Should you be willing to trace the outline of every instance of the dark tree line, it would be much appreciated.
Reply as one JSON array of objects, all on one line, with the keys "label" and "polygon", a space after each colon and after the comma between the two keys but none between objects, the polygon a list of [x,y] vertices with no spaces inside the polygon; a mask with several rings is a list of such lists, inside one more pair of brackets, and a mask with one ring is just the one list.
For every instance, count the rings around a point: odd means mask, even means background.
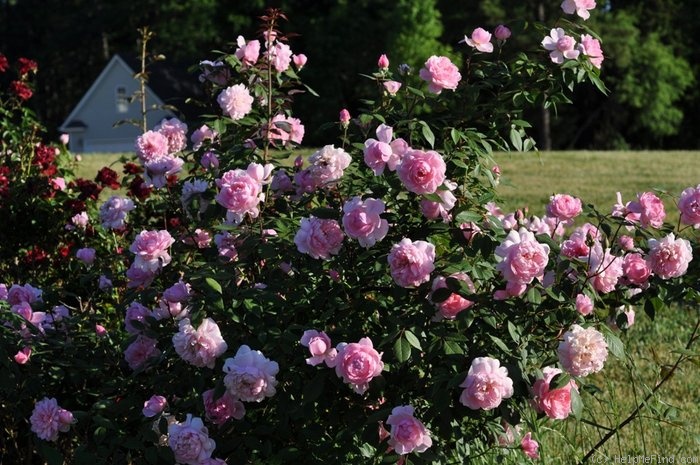
[{"label": "dark tree line", "polygon": [[[301,34],[292,41],[292,49],[309,57],[305,80],[321,97],[301,97],[296,112],[307,125],[307,144],[321,144],[331,135],[312,131],[326,121],[335,120],[340,108],[357,109],[360,98],[370,92],[370,83],[358,75],[372,71],[381,52],[389,55],[392,67],[405,62],[419,67],[430,54],[458,54],[463,47],[457,43],[477,26],[492,30],[501,22],[514,27],[513,45],[536,54],[543,34],[516,18],[545,19],[552,24],[562,15],[558,0],[319,0],[146,0],[137,2],[122,0],[0,0],[0,51],[12,59],[27,55],[41,64],[34,107],[49,128],[57,128],[114,53],[135,55],[138,49],[138,28],[147,25],[156,33],[151,50],[165,55],[170,62],[190,66],[213,56],[209,51],[233,48],[239,34],[251,39],[256,35],[257,19],[268,6],[283,7],[290,19],[284,30]],[[623,149],[627,148],[700,149],[700,96],[696,80],[700,70],[700,3],[692,0],[601,0],[587,23],[602,36],[605,55],[602,77],[612,92],[605,98],[593,88],[582,87],[574,95],[573,104],[549,113],[553,148]],[[532,120],[541,121],[541,112],[533,111]]]}]

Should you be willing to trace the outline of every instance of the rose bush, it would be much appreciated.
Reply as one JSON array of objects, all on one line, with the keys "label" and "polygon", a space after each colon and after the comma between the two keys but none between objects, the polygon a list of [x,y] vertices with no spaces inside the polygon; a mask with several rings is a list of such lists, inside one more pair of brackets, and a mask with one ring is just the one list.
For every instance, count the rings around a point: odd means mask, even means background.
[{"label": "rose bush", "polygon": [[[477,27],[463,47],[464,59],[432,56],[419,69],[403,64],[394,75],[385,55],[372,75],[379,93],[354,120],[345,110],[335,126],[339,140],[292,162],[295,145],[303,142],[304,126],[292,116],[292,96],[306,90],[297,73],[314,59],[293,53],[280,27],[284,14],[272,9],[263,18],[263,35],[251,41],[239,36],[234,50],[201,63],[201,81],[210,95],[207,117],[193,125],[192,149],[185,147],[186,124],[167,119],[135,141],[136,163],[126,163],[121,183],[129,197],[112,197],[96,206],[100,185],[77,179],[66,193],[68,205],[85,202],[59,219],[81,253],[71,253],[49,274],[10,275],[0,288],[2,359],[7,375],[0,379],[5,423],[14,426],[1,445],[12,462],[24,461],[34,448],[48,463],[177,463],[194,465],[260,463],[436,463],[493,462],[499,455],[514,462],[538,457],[538,426],[569,417],[580,418],[589,375],[603,369],[608,356],[623,357],[623,344],[608,322],[625,331],[631,320],[617,308],[640,306],[652,316],[668,301],[697,301],[696,189],[679,192],[683,229],[663,223],[663,202],[652,193],[604,214],[566,193],[554,194],[543,218],[503,212],[495,204],[499,170],[494,169],[491,151],[535,148],[522,115],[528,106],[561,102],[574,85],[586,79],[599,87],[599,47],[578,48],[573,38],[587,29],[572,21],[544,27],[541,50],[529,53],[508,49],[511,30],[497,29],[495,44],[487,30]],[[52,152],[16,152],[24,144],[12,140],[3,147],[5,159],[23,169],[48,170]],[[564,12],[588,18],[591,2],[563,2]],[[116,176],[104,172],[99,178],[111,187]],[[17,201],[8,207],[24,215]],[[573,218],[588,222],[574,228]]]}]

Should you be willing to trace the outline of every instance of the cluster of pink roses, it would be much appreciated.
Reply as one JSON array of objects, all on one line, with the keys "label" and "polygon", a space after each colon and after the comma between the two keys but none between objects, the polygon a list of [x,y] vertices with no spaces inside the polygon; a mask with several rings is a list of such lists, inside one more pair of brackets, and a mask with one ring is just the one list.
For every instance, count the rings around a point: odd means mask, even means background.
[{"label": "cluster of pink roses", "polygon": [[187,136],[187,125],[176,118],[164,119],[152,130],[147,131],[136,139],[136,153],[145,168],[146,181],[155,188],[165,187],[167,178],[179,172],[184,162],[177,154],[186,148]]},{"label": "cluster of pink roses", "polygon": [[127,269],[128,286],[133,287],[146,286],[150,284],[162,267],[168,265],[171,260],[168,249],[175,241],[166,229],[159,231],[141,231],[134,240],[129,250],[135,254],[135,259],[128,271]]},{"label": "cluster of pink roses", "polygon": [[234,224],[239,224],[246,214],[253,218],[257,217],[259,213],[258,204],[266,198],[262,187],[271,182],[272,165],[268,164],[264,166],[256,163],[251,163],[245,171],[240,169],[230,170],[223,174],[221,178],[215,181],[220,190],[216,197],[216,201],[227,209],[227,220]]}]

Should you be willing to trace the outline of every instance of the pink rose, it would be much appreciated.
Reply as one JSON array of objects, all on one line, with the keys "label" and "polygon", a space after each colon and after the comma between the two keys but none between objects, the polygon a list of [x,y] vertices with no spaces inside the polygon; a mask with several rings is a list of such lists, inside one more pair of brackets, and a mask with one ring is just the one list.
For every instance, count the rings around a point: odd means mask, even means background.
[{"label": "pink rose", "polygon": [[462,232],[463,236],[468,243],[471,243],[474,238],[481,233],[481,229],[476,223],[471,222],[467,223],[463,223],[460,225],[460,229]]},{"label": "pink rose", "polygon": [[579,49],[582,54],[588,57],[592,65],[597,68],[600,69],[604,60],[603,52],[599,41],[588,34],[583,34],[581,37],[581,42],[579,46]]},{"label": "pink rose", "polygon": [[460,402],[467,407],[474,410],[479,409],[490,410],[499,406],[503,399],[510,398],[514,392],[512,379],[508,377],[508,372],[506,368],[500,366],[500,362],[496,359],[488,357],[478,357],[472,361],[471,365],[466,378],[460,385],[464,389],[460,396]]},{"label": "pink rose", "polygon": [[346,233],[350,238],[358,240],[359,244],[363,247],[367,248],[371,247],[377,242],[382,240],[386,235],[388,231],[388,220],[380,218],[380,214],[384,213],[385,206],[383,201],[370,198],[363,200],[359,197],[353,197],[351,200],[347,201],[343,207],[344,214],[342,220],[343,227]]},{"label": "pink rose", "polygon": [[653,239],[649,239],[648,243],[650,248],[648,256],[649,264],[653,272],[662,279],[676,278],[684,275],[687,271],[689,263],[692,259],[692,248],[688,240],[680,238],[676,239],[674,234],[670,233],[669,235],[659,240]]},{"label": "pink rose", "polygon": [[550,35],[544,38],[542,42],[543,47],[550,52],[550,59],[557,64],[562,64],[565,59],[577,59],[580,53],[580,51],[575,48],[576,44],[575,40],[570,36],[566,35],[565,31],[561,28],[555,28],[550,31]]},{"label": "pink rose", "polygon": [[402,83],[395,81],[391,80],[383,83],[383,86],[389,95],[393,96],[396,95],[402,86]]},{"label": "pink rose", "polygon": [[651,270],[646,260],[638,253],[631,253],[624,256],[622,265],[624,276],[631,283],[637,285],[644,285],[649,279],[651,275]]},{"label": "pink rose", "polygon": [[12,306],[18,305],[24,303],[32,304],[33,303],[42,301],[42,291],[28,284],[21,286],[17,284],[13,284],[7,293],[6,301]]},{"label": "pink rose", "polygon": [[273,46],[269,46],[267,55],[275,70],[280,73],[286,71],[289,67],[291,62],[292,52],[289,46],[281,42],[276,42]]},{"label": "pink rose", "polygon": [[298,70],[301,70],[306,64],[308,60],[308,57],[304,54],[294,54],[296,55],[292,55],[292,60]]},{"label": "pink rose", "polygon": [[194,130],[190,138],[193,145],[192,149],[196,151],[200,148],[205,141],[209,141],[213,142],[218,136],[218,133],[210,128],[206,125],[202,125],[199,129]]},{"label": "pink rose", "polygon": [[565,14],[572,14],[576,13],[580,17],[586,21],[590,16],[590,12],[587,10],[593,10],[596,6],[595,0],[563,0],[561,7]]},{"label": "pink rose", "polygon": [[305,128],[299,119],[279,114],[272,118],[269,132],[267,134],[271,141],[279,140],[284,146],[286,146],[293,142],[301,144],[305,132]]},{"label": "pink rose", "polygon": [[690,225],[697,229],[700,229],[700,183],[696,188],[691,187],[687,188],[682,192],[678,203],[678,207],[680,211],[680,219],[683,224]]},{"label": "pink rose", "polygon": [[445,180],[446,165],[441,155],[437,152],[433,151],[410,150],[406,152],[397,168],[397,175],[406,188],[411,192],[419,194],[435,193],[437,189]]},{"label": "pink rose", "polygon": [[168,249],[175,241],[166,229],[159,231],[143,231],[136,237],[129,250],[136,255],[134,265],[136,267],[153,272],[158,271],[161,267],[169,264],[171,260]]},{"label": "pink rose", "polygon": [[602,236],[596,227],[589,223],[585,223],[582,227],[576,228],[569,238],[563,242],[561,249],[561,254],[569,258],[585,258],[589,255],[590,251],[589,243],[598,243]]},{"label": "pink rose", "polygon": [[257,40],[246,41],[243,36],[237,36],[237,44],[238,48],[235,52],[235,56],[240,60],[245,67],[250,67],[255,65],[258,60],[261,46],[260,42]]},{"label": "pink rose", "polygon": [[394,244],[388,256],[388,261],[390,268],[392,277],[397,284],[402,287],[416,287],[423,283],[428,282],[430,278],[430,273],[434,270],[435,248],[434,244],[419,240],[414,242],[407,238],[403,238],[398,244]]},{"label": "pink rose", "polygon": [[148,131],[136,139],[136,151],[138,156],[142,163],[145,163],[157,160],[168,156],[169,150],[168,140],[166,136],[156,131]]},{"label": "pink rose", "polygon": [[211,457],[211,455],[216,446],[215,441],[209,438],[207,429],[200,418],[188,414],[186,419],[183,423],[176,422],[170,423],[168,427],[168,443],[173,452],[175,460],[178,464],[196,465],[200,465],[203,461]]},{"label": "pink rose", "polygon": [[370,338],[362,338],[359,342],[341,345],[337,347],[338,352],[335,362],[335,369],[338,377],[343,378],[344,382],[348,383],[356,393],[363,394],[369,387],[369,382],[375,377],[379,376],[383,369],[384,365],[381,359],[382,355],[376,351]]},{"label": "pink rose", "polygon": [[210,318],[205,318],[196,330],[190,323],[189,318],[185,318],[179,321],[179,332],[173,336],[172,341],[176,352],[182,359],[191,364],[198,367],[203,367],[214,368],[216,359],[224,353],[228,347],[221,335],[218,325]]},{"label": "pink rose", "polygon": [[387,166],[390,171],[394,171],[400,162],[405,151],[401,143],[402,139],[398,139],[392,143],[393,133],[393,128],[384,124],[380,124],[376,130],[377,139],[370,138],[365,142],[364,155],[364,161],[366,165],[372,169],[375,175],[381,175]]},{"label": "pink rose", "polygon": [[344,108],[339,113],[339,121],[341,125],[342,126],[346,128],[347,128],[351,119],[351,116],[348,110]]},{"label": "pink rose", "polygon": [[[138,302],[132,302],[126,310],[125,315],[125,328],[128,334],[142,334],[147,327],[148,329],[148,324],[147,317],[154,318],[153,312]],[[134,325],[134,321],[139,324]]]},{"label": "pink rose", "polygon": [[236,224],[241,222],[245,214],[250,215],[253,219],[257,217],[259,213],[258,205],[264,198],[264,194],[262,190],[262,180],[255,172],[256,167],[251,164],[246,171],[240,169],[230,170],[223,174],[221,178],[215,181],[220,190],[215,198],[218,203],[227,209],[229,213],[233,216],[233,220]]},{"label": "pink rose", "polygon": [[336,148],[332,145],[327,145],[322,148],[311,155],[308,160],[311,165],[308,169],[311,177],[316,186],[322,186],[329,185],[340,179],[343,175],[344,171],[350,164],[352,159],[349,154],[341,148]]},{"label": "pink rose", "polygon": [[226,391],[218,398],[214,399],[214,388],[206,391],[202,394],[207,420],[217,425],[222,425],[231,418],[239,420],[245,416],[245,408],[244,404],[232,396],[230,392]]},{"label": "pink rose", "polygon": [[117,196],[112,196],[100,206],[100,219],[102,227],[106,229],[121,229],[125,227],[126,223],[127,213],[135,209],[133,201],[125,197]]},{"label": "pink rose", "polygon": [[503,25],[499,25],[495,28],[494,35],[497,40],[505,41],[511,37],[511,31],[507,26]]},{"label": "pink rose", "polygon": [[479,27],[473,30],[471,37],[464,36],[464,42],[471,47],[475,48],[479,51],[486,53],[491,53],[493,50],[493,45],[491,42],[491,34],[482,28]]},{"label": "pink rose", "polygon": [[577,312],[584,316],[586,316],[593,312],[594,306],[593,302],[590,297],[584,294],[578,294],[576,297],[575,304]]},{"label": "pink rose", "polygon": [[535,277],[541,280],[548,262],[548,255],[550,250],[548,245],[537,242],[533,233],[523,228],[518,232],[511,230],[503,243],[498,246],[495,250],[496,256],[500,257],[501,261],[497,264],[496,269],[500,271],[506,281],[521,284],[529,284]]},{"label": "pink rose", "polygon": [[32,432],[36,433],[39,438],[48,441],[57,441],[59,432],[67,432],[75,421],[71,412],[60,407],[55,398],[46,398],[46,397],[35,404],[30,420]]},{"label": "pink rose", "polygon": [[332,347],[330,337],[324,332],[319,332],[315,330],[306,330],[303,334],[300,342],[303,347],[308,347],[311,357],[306,359],[306,363],[312,366],[315,366],[325,362],[330,367],[336,366],[335,365],[334,361],[337,355],[337,350]]},{"label": "pink rose", "polygon": [[[438,310],[436,315],[436,319],[446,319],[451,320],[455,319],[458,314],[472,306],[475,303],[465,298],[456,293],[452,293],[446,300],[435,304]],[[466,283],[471,292],[475,292],[474,284],[466,273],[454,273],[449,277],[462,281]],[[435,291],[443,288],[447,288],[446,278],[439,276],[433,280],[431,291],[431,298]]]},{"label": "pink rose", "polygon": [[253,351],[246,345],[242,345],[233,358],[226,358],[223,368],[225,374],[224,384],[233,397],[245,402],[260,402],[266,397],[275,396],[277,381],[274,376],[280,371],[277,363],[268,359],[259,351]]},{"label": "pink rose", "polygon": [[634,239],[630,236],[625,235],[621,235],[618,239],[618,243],[621,249],[624,250],[629,251],[634,249]]},{"label": "pink rose", "polygon": [[603,251],[601,244],[596,244],[590,252],[588,276],[595,289],[599,292],[604,293],[608,293],[613,291],[618,283],[619,279],[623,276],[622,259],[612,255],[609,248]]},{"label": "pink rose", "polygon": [[155,126],[154,130],[165,136],[168,141],[168,151],[170,155],[181,151],[185,149],[187,144],[187,136],[186,136],[188,128],[186,124],[176,118],[169,118],[171,119],[164,118],[159,124]]},{"label": "pink rose", "polygon": [[22,365],[26,364],[29,360],[32,352],[30,347],[25,346],[14,355],[14,359],[16,363]]},{"label": "pink rose", "polygon": [[167,405],[167,401],[165,397],[158,395],[153,395],[151,398],[144,402],[142,412],[145,417],[150,418],[154,417],[159,414],[164,410]]},{"label": "pink rose", "polygon": [[217,101],[224,114],[228,115],[233,120],[238,120],[243,118],[252,110],[252,106],[254,99],[247,88],[242,84],[237,84],[223,90],[217,97]]},{"label": "pink rose", "polygon": [[144,368],[150,359],[160,356],[161,352],[156,346],[157,341],[142,335],[139,335],[127,348],[124,352],[125,356],[125,359],[132,370],[138,370]]},{"label": "pink rose", "polygon": [[539,455],[538,450],[539,446],[538,442],[531,438],[531,432],[529,432],[521,439],[521,448],[526,456],[532,459],[538,459]]},{"label": "pink rose", "polygon": [[64,133],[60,135],[59,140],[63,145],[68,145],[70,138],[69,134]]},{"label": "pink rose", "polygon": [[556,194],[550,198],[550,203],[547,205],[546,210],[548,216],[554,217],[563,222],[573,219],[581,213],[582,209],[581,200],[566,194]]},{"label": "pink rose", "polygon": [[424,66],[419,73],[420,78],[429,83],[428,87],[429,91],[436,94],[440,94],[443,89],[455,90],[461,78],[458,68],[451,62],[449,58],[442,56],[431,56],[426,62]]},{"label": "pink rose", "polygon": [[539,412],[544,412],[547,417],[554,419],[564,419],[568,417],[571,412],[571,389],[579,390],[574,380],[570,380],[565,386],[555,389],[550,389],[550,384],[553,378],[562,372],[560,369],[552,367],[544,367],[543,372],[544,378],[537,379],[533,386],[533,392],[535,409]]},{"label": "pink rose", "polygon": [[452,216],[449,212],[455,205],[457,200],[452,191],[456,189],[457,184],[451,181],[445,180],[442,188],[438,189],[436,193],[441,200],[437,202],[427,199],[421,199],[420,206],[422,214],[429,219],[433,219],[442,218],[443,222],[448,223],[452,220]]},{"label": "pink rose", "polygon": [[565,333],[563,338],[558,347],[558,352],[559,360],[564,369],[570,374],[576,376],[585,376],[602,370],[608,354],[607,344],[602,334],[592,327],[585,329],[578,325],[573,325],[570,330]]},{"label": "pink rose", "polygon": [[627,203],[627,211],[637,215],[638,215],[640,224],[645,228],[650,226],[659,229],[663,224],[664,219],[666,215],[664,206],[661,200],[652,192],[645,192],[638,195],[638,200]]},{"label": "pink rose", "polygon": [[301,225],[294,238],[294,241],[300,253],[305,253],[316,259],[330,259],[331,255],[336,255],[339,253],[344,237],[341,227],[336,220],[324,219],[320,219],[313,217],[301,219]]},{"label": "pink rose", "polygon": [[66,183],[64,178],[61,177],[51,178],[50,183],[51,187],[55,190],[62,191],[64,191],[66,187]]},{"label": "pink rose", "polygon": [[419,420],[414,417],[414,408],[410,405],[394,407],[388,418],[386,423],[391,426],[389,444],[400,456],[414,452],[423,452],[433,445],[429,432]]},{"label": "pink rose", "polygon": [[382,54],[379,58],[377,63],[378,67],[382,70],[385,70],[389,68],[389,60],[386,54]]}]

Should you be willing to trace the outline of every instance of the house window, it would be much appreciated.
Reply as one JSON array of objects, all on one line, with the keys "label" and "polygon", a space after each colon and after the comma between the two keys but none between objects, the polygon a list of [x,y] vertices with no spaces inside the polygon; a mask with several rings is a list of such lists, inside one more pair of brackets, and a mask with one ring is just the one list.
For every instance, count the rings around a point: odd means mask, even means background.
[{"label": "house window", "polygon": [[129,98],[127,95],[126,87],[120,86],[116,88],[116,109],[118,113],[127,113],[129,108]]}]

